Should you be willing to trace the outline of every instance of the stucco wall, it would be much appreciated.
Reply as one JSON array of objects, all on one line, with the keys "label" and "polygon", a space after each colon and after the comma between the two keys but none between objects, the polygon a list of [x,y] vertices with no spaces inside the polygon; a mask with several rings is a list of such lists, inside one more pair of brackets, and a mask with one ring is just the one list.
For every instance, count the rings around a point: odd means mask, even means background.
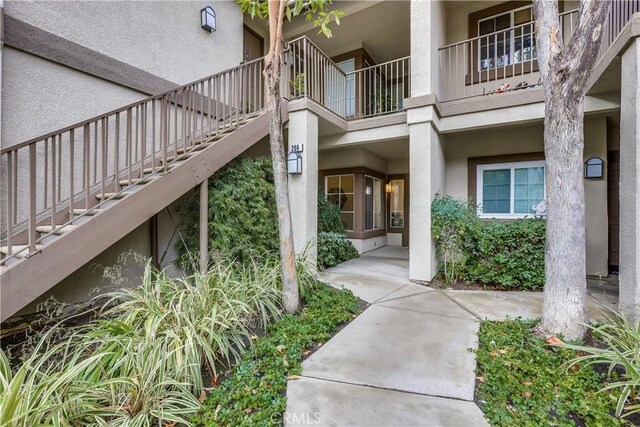
[{"label": "stucco wall", "polygon": [[[447,134],[444,146],[446,163],[446,194],[463,199],[468,198],[468,171],[467,158],[537,152],[543,152],[543,124],[525,126],[505,128],[455,134]],[[586,223],[587,231],[587,275],[608,274],[608,248],[607,184],[606,176],[601,180],[585,180]],[[585,119],[585,159],[594,156],[607,159],[606,119],[601,117]]]},{"label": "stucco wall", "polygon": [[9,47],[5,45],[2,78],[2,146],[7,147],[81,121],[133,102],[144,97],[141,93],[89,75]]},{"label": "stucco wall", "polygon": [[[126,2],[118,1],[37,1],[31,2],[5,1],[5,13],[37,27],[176,83],[184,84],[209,74],[237,65],[242,59],[242,15],[239,6],[233,1],[130,1]],[[209,34],[200,28],[200,10],[207,5],[212,6],[216,12],[217,28],[215,33]]]},{"label": "stucco wall", "polygon": [[[7,1],[5,5],[5,14],[104,55],[174,83],[183,84],[237,65],[242,59],[243,32],[241,9],[233,1],[218,1],[213,3],[217,16],[217,32],[210,34],[200,28],[200,10],[207,2],[77,2],[42,1],[30,2]],[[63,65],[5,46],[2,68],[2,146],[6,147],[66,126],[138,100],[147,95],[83,73]]]},{"label": "stucco wall", "polygon": [[363,148],[351,148],[341,150],[321,151],[318,159],[320,170],[345,168],[354,167],[366,167],[383,173],[387,173],[387,160]]}]

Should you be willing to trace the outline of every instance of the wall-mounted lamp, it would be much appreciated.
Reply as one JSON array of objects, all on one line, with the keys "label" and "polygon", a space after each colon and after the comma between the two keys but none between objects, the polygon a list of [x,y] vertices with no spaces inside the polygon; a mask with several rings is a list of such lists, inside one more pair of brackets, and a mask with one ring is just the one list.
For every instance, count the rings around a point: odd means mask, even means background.
[{"label": "wall-mounted lamp", "polygon": [[385,192],[388,194],[392,193],[392,187],[391,183],[386,183],[385,186]]},{"label": "wall-mounted lamp", "polygon": [[287,169],[289,174],[296,175],[302,173],[302,157],[300,153],[296,152],[290,152],[287,158]]},{"label": "wall-mounted lamp", "polygon": [[599,179],[603,178],[604,170],[604,163],[602,159],[597,157],[591,157],[585,162],[584,173],[584,177],[587,179]]},{"label": "wall-mounted lamp", "polygon": [[215,12],[212,7],[207,6],[201,10],[201,28],[211,33],[216,31],[216,16]]}]

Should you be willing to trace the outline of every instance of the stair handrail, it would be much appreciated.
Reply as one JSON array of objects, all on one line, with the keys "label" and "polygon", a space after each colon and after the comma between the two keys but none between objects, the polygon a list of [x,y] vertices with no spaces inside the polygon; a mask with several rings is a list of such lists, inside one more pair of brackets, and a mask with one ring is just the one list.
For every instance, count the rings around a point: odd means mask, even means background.
[{"label": "stair handrail", "polygon": [[251,64],[263,61],[264,56],[250,61],[244,61],[239,65],[182,85],[177,86],[155,95],[151,95],[142,99],[110,111],[62,128],[25,141],[2,149],[0,151],[0,155],[5,154],[10,151],[14,151],[18,149],[54,136],[83,126],[88,123],[94,122],[98,120],[124,112],[129,109],[149,102],[153,100],[158,100],[167,95],[179,90],[183,90],[189,87],[239,69]]}]

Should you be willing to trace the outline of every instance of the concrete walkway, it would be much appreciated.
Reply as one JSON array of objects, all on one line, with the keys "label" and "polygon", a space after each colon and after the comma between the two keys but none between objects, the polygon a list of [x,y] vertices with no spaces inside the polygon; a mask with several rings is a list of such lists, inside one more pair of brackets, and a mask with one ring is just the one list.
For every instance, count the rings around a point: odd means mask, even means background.
[{"label": "concrete walkway", "polygon": [[333,286],[350,288],[356,296],[371,304],[364,312],[305,361],[301,378],[290,380],[287,389],[288,400],[284,425],[356,426],[487,426],[482,413],[473,401],[475,378],[475,357],[468,349],[477,347],[477,334],[480,318],[503,319],[507,317],[536,317],[540,315],[542,293],[469,291],[442,291],[408,282],[408,249],[384,247],[322,273],[322,279]]}]

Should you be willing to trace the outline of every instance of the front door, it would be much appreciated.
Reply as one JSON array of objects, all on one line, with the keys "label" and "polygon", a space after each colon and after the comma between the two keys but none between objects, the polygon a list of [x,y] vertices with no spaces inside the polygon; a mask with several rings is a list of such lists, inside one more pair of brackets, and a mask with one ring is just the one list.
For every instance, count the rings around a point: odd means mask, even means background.
[{"label": "front door", "polygon": [[390,175],[387,190],[387,205],[388,209],[387,220],[387,229],[388,237],[397,241],[401,241],[402,247],[409,247],[409,174],[403,174],[401,175]]},{"label": "front door", "polygon": [[245,26],[243,29],[243,61],[250,61],[259,58],[263,56],[263,40],[254,32]]},{"label": "front door", "polygon": [[[242,97],[241,104],[246,113],[250,113],[260,109],[262,102],[262,80],[260,77],[262,71],[259,62],[248,66],[242,76]],[[246,25],[243,29],[243,62],[251,61],[263,57],[263,39],[250,29]]]}]

